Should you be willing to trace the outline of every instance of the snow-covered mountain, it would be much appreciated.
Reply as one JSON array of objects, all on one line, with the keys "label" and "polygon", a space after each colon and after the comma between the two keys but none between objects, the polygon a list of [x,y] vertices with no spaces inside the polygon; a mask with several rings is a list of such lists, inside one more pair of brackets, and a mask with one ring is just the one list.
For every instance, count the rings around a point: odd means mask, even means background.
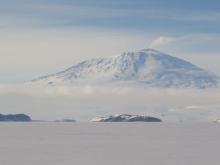
[{"label": "snow-covered mountain", "polygon": [[44,84],[53,85],[66,84],[70,85],[83,84],[108,85],[142,85],[150,87],[178,87],[193,87],[200,88],[215,87],[218,85],[219,79],[218,77],[194,65],[189,62],[183,60],[160,52],[155,50],[149,49],[145,49],[140,51],[123,53],[119,55],[108,58],[101,58],[84,61],[71,67],[64,71],[46,76],[41,77],[32,81],[31,83],[38,84]]}]

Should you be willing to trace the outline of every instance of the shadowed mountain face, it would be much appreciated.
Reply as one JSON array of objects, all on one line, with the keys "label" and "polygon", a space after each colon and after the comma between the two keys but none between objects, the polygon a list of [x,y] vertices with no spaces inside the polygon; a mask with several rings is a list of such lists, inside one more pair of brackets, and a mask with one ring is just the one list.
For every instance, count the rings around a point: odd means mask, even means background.
[{"label": "shadowed mountain face", "polygon": [[146,49],[136,52],[130,52],[108,58],[104,58],[94,59],[88,60],[73,66],[66,70],[58,73],[46,76],[33,80],[32,83],[37,84],[60,85],[68,84],[69,85],[79,84],[112,85],[133,85],[137,86],[142,85],[150,87],[159,87],[168,88],[172,87],[179,88],[191,87],[200,88],[215,87],[218,85],[219,79],[218,77],[194,65],[189,62],[171,56],[152,49]]}]

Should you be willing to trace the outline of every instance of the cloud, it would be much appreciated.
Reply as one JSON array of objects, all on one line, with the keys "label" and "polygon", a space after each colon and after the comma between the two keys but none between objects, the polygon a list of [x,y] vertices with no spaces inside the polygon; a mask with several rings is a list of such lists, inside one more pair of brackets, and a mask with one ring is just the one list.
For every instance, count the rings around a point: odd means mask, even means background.
[{"label": "cloud", "polygon": [[160,47],[160,46],[168,44],[173,41],[174,41],[174,38],[170,37],[161,36],[155,39],[150,43],[149,47],[154,48]]},{"label": "cloud", "polygon": [[150,115],[159,117],[166,121],[194,121],[192,120],[201,121],[213,121],[220,116],[219,107],[220,109],[220,89],[208,89],[204,90],[188,89],[169,89],[125,87],[111,87],[89,86],[67,86],[47,87],[23,85],[0,85],[0,97],[1,103],[0,105],[1,113],[26,113],[30,115],[35,119],[41,119],[52,120],[66,118],[74,118],[81,121],[87,121],[96,116],[103,116],[113,114],[127,113],[131,114]]},{"label": "cloud", "polygon": [[[183,47],[183,49],[189,49],[196,48],[197,52],[199,51],[198,48],[199,45],[200,47],[200,49],[206,49],[210,51],[208,52],[214,51],[209,49],[210,47],[214,48],[215,51],[218,47],[217,45],[220,43],[219,34],[217,33],[211,33],[213,34],[205,33],[201,33],[199,34],[190,34],[174,36],[160,36],[151,41],[150,46],[153,47],[158,48],[165,47],[169,47],[171,46],[175,48],[176,47],[180,48]],[[218,50],[219,52],[219,49]]]}]

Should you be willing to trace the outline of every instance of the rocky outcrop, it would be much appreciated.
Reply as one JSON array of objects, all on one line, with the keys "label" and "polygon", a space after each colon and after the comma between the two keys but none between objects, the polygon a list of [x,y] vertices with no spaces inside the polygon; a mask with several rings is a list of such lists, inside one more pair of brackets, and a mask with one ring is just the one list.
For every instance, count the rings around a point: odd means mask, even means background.
[{"label": "rocky outcrop", "polygon": [[0,114],[0,121],[16,121],[20,122],[18,121],[23,122],[27,122],[31,121],[31,119],[28,115],[22,114],[10,114],[6,115]]},{"label": "rocky outcrop", "polygon": [[106,117],[97,117],[91,120],[94,122],[162,122],[162,120],[161,119],[149,116],[132,115],[127,114],[121,114],[117,115],[113,115]]}]

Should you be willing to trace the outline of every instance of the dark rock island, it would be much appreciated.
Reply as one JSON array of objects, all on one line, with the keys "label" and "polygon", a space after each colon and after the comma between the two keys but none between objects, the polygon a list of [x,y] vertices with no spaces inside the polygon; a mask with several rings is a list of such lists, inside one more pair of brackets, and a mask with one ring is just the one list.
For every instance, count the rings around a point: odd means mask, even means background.
[{"label": "dark rock island", "polygon": [[6,115],[0,114],[0,122],[4,121],[7,122],[13,121],[20,122],[27,122],[31,121],[31,119],[28,115],[22,114],[10,114]]},{"label": "dark rock island", "polygon": [[98,117],[91,120],[94,122],[162,122],[162,120],[161,119],[149,116],[132,115],[126,114],[118,114],[120,115],[116,114],[118,115],[113,115],[106,117]]}]

